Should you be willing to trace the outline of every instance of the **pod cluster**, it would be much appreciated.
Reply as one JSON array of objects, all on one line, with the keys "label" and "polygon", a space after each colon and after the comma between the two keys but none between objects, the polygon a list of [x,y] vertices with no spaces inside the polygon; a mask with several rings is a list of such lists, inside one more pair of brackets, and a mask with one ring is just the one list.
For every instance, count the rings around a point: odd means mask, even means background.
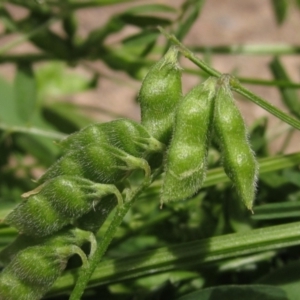
[{"label": "pod cluster", "polygon": [[0,275],[0,300],[14,300],[19,299],[24,300],[41,299],[60,275],[65,268],[70,257],[76,254],[81,258],[83,268],[88,266],[86,255],[80,247],[87,242],[91,245],[90,256],[95,251],[96,243],[94,235],[89,232],[74,228],[67,228],[47,238],[34,238],[24,235],[19,235],[15,241],[0,253],[0,261],[6,266]]},{"label": "pod cluster", "polygon": [[49,289],[53,283],[65,268],[69,258],[75,254],[79,255],[85,268],[87,261],[86,255],[80,247],[87,241],[91,244],[89,255],[93,255],[96,246],[94,236],[114,207],[123,204],[124,181],[132,172],[139,169],[145,173],[145,182],[150,180],[152,169],[164,163],[164,174],[161,195],[161,203],[189,198],[199,191],[205,178],[209,144],[212,134],[216,135],[222,153],[224,169],[236,187],[239,195],[249,209],[251,210],[254,197],[257,172],[256,160],[248,142],[246,128],[243,120],[234,102],[229,85],[230,77],[225,75],[218,79],[212,77],[194,88],[183,98],[181,87],[181,70],[177,61],[177,48],[171,47],[164,57],[150,69],[142,84],[139,94],[139,101],[141,109],[141,124],[124,118],[101,124],[93,124],[63,139],[58,145],[62,150],[63,156],[55,163],[38,179],[36,188],[22,195],[24,199],[3,221],[16,228],[20,234],[15,241],[0,253],[0,261],[4,267],[0,277],[0,300],[40,299]]},{"label": "pod cluster", "polygon": [[[4,267],[0,277],[0,300],[31,300],[40,299],[49,289],[65,268],[70,257],[75,254],[80,256],[85,267],[87,260],[85,253],[81,249],[82,244],[88,240],[91,244],[90,256],[95,251],[95,241],[91,237],[97,232],[109,214],[116,205],[122,205],[124,200],[122,194],[125,185],[124,180],[134,171],[140,169],[145,173],[145,181],[150,181],[151,169],[149,161],[154,158],[161,159],[166,148],[165,141],[170,140],[172,132],[172,121],[174,117],[174,108],[181,97],[180,69],[177,64],[177,52],[176,48],[171,48],[166,54],[149,72],[142,85],[139,99],[141,103],[143,119],[142,124],[126,119],[121,119],[101,124],[93,124],[63,139],[58,145],[61,149],[63,154],[61,158],[48,169],[37,181],[37,188],[22,195],[24,199],[5,219],[4,223],[15,227],[20,234],[15,241],[0,253],[0,262]],[[158,103],[154,101],[159,94],[164,95],[161,99],[170,103],[170,107],[158,115],[153,115]],[[158,92],[149,97],[153,87],[158,87]],[[155,127],[150,124],[159,120]],[[168,94],[168,99],[163,98]],[[149,105],[144,105],[149,101]]]},{"label": "pod cluster", "polygon": [[168,201],[188,198],[194,195],[201,187],[206,174],[207,156],[211,136],[214,134],[217,143],[221,151],[224,170],[235,186],[237,193],[248,209],[252,211],[253,202],[255,197],[258,168],[257,162],[248,140],[247,130],[244,121],[238,108],[235,103],[230,87],[231,76],[225,74],[218,79],[211,77],[204,82],[194,88],[180,101],[175,113],[175,124],[173,130],[173,136],[166,155],[165,164],[165,171],[161,195],[161,204]]}]

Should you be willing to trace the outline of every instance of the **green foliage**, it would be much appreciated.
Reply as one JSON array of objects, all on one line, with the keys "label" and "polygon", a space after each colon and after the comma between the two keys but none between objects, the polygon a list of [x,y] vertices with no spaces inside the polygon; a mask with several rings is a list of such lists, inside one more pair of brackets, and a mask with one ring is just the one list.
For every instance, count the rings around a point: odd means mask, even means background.
[{"label": "green foliage", "polygon": [[[277,55],[270,65],[275,81],[222,76],[208,64],[201,60],[181,43],[202,11],[204,0],[183,0],[179,8],[158,4],[131,3],[128,7],[120,0],[111,1],[103,0],[28,1],[12,0],[0,4],[0,16],[4,29],[1,35],[16,38],[0,48],[0,63],[14,63],[16,72],[13,84],[0,77],[0,169],[0,229],[0,299],[40,299],[47,293],[49,299],[98,299],[207,299],[234,298],[253,299],[297,299],[299,294],[299,209],[300,205],[299,176],[300,153],[284,154],[292,132],[300,129],[298,84],[292,82],[281,58],[281,53],[297,53],[296,47],[240,47],[234,50],[231,46],[213,47],[191,45],[189,49],[214,53],[248,53]],[[141,123],[124,118],[96,125],[81,105],[63,101],[68,95],[93,89],[107,75],[87,66],[99,59],[113,70],[120,70],[137,80],[144,78],[138,98],[141,109]],[[275,155],[270,154],[270,138],[267,118],[259,119],[247,130],[232,97],[231,90],[237,92],[291,126],[292,130],[285,136],[283,144]],[[84,8],[118,4],[123,3],[123,9],[83,37],[79,35],[80,24],[77,13]],[[244,82],[277,87],[286,106],[293,118],[242,86]],[[182,98],[181,73],[189,73],[207,80]],[[288,1],[272,1],[277,24],[285,22],[292,7]],[[8,51],[25,40],[41,52],[17,54]],[[177,60],[178,51],[202,70],[182,69]],[[248,212],[241,200],[251,209],[254,198],[257,165],[251,149],[255,152],[260,171],[253,215]],[[18,19],[12,14],[7,2],[26,9],[27,13]],[[159,41],[158,24],[175,34],[179,40],[162,30],[168,41]],[[76,75],[74,66],[84,67],[89,72],[88,76]],[[248,158],[243,165],[236,163],[240,155]],[[169,180],[171,171],[184,176]],[[211,84],[208,98],[203,90],[207,83]],[[41,170],[48,169],[36,183],[31,180],[39,176]],[[53,23],[61,28],[60,35],[53,29]],[[160,210],[159,199],[167,203]],[[223,121],[230,118],[230,125]]]}]

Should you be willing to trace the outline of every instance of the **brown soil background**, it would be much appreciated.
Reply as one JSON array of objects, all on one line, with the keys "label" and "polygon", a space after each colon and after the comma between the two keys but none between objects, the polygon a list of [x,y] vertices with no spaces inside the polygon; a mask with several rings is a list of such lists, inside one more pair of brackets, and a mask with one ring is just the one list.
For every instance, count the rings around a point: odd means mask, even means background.
[{"label": "brown soil background", "polygon": [[[289,8],[287,20],[280,27],[276,23],[270,0],[207,0],[200,16],[183,42],[187,45],[211,46],[228,45],[284,44],[295,45],[300,45],[300,10],[293,6]],[[100,78],[97,89],[70,96],[66,100],[90,107],[89,111],[95,120],[99,122],[111,120],[117,116],[123,116],[134,119],[139,121],[139,107],[134,100],[141,83],[130,78],[123,72],[112,71],[99,61],[92,63],[93,68],[106,75],[106,78]],[[240,76],[264,79],[273,79],[268,66],[273,57],[266,55],[213,55],[211,59],[213,67],[223,73],[234,73]],[[92,30],[104,24],[110,16],[127,8],[138,4],[153,3],[165,4],[179,7],[182,1],[161,0],[159,1],[137,1],[132,3],[81,10],[78,14],[79,20],[79,34],[84,37]],[[256,118],[264,116],[269,116],[268,136],[272,141],[269,146],[272,153],[281,145],[284,136],[274,139],[278,133],[284,133],[290,128],[259,107],[248,101],[238,101],[239,105],[247,123],[251,125]],[[256,85],[245,85],[252,91],[274,105],[286,111],[281,102],[279,93],[276,88],[265,87]],[[281,59],[293,82],[300,82],[300,55],[283,55]],[[185,93],[200,81],[197,77],[183,74],[183,89]],[[300,151],[300,134],[298,132],[293,134],[291,143],[285,152],[289,153]],[[0,74],[12,81],[14,76],[14,67],[9,64],[1,64],[0,69]],[[37,52],[29,43],[23,43],[13,49],[11,53]],[[13,5],[6,5],[17,19],[23,16],[28,12]],[[181,62],[183,67],[195,67],[186,59],[182,57]],[[129,26],[121,34],[135,33],[137,29]],[[89,75],[85,69],[79,66],[72,71]],[[0,39],[0,47],[17,36],[13,36],[7,39]],[[109,42],[113,43],[120,35],[111,36]],[[59,31],[59,27],[54,26],[54,30]],[[110,114],[103,112],[108,110]]]}]

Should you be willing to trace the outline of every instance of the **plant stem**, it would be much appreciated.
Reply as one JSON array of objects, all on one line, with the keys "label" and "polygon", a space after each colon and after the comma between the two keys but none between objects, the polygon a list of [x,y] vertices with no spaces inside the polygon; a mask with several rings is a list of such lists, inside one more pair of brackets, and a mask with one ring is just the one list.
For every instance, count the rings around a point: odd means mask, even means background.
[{"label": "plant stem", "polygon": [[285,80],[269,80],[250,78],[242,77],[238,77],[238,80],[242,83],[252,84],[256,85],[271,86],[282,87],[289,88],[298,89],[300,88],[300,84]]},{"label": "plant stem", "polygon": [[251,55],[281,55],[300,54],[300,46],[294,46],[286,44],[275,44],[271,45],[261,44],[256,45],[228,45],[208,47],[206,46],[202,47],[196,46],[190,46],[189,48],[194,52],[201,52],[217,54],[226,54],[230,55],[234,54]]},{"label": "plant stem", "polygon": [[100,244],[95,252],[89,261],[89,268],[82,268],[76,281],[75,286],[70,296],[69,300],[80,300],[83,293],[88,283],[90,278],[106,251],[123,219],[128,211],[129,210],[139,194],[150,185],[153,181],[161,172],[161,167],[155,171],[151,177],[151,181],[143,184],[139,187],[133,190],[127,195],[125,204],[122,206],[117,208],[117,210]]},{"label": "plant stem", "polygon": [[[284,113],[280,110],[263,99],[242,86],[236,79],[232,78],[230,82],[231,88],[235,91],[244,96],[267,111],[272,114],[286,123],[299,130],[300,130],[300,121]],[[183,55],[209,74],[210,76],[220,77],[221,73],[207,65],[204,61],[198,58],[186,47],[178,40],[175,36],[168,33],[162,28],[158,27],[162,34],[174,44],[178,46],[179,50]]]},{"label": "plant stem", "polygon": [[299,130],[300,130],[300,121],[284,113],[280,110],[260,97],[256,95],[247,89],[242,86],[241,84],[234,80],[234,82],[231,86],[232,90],[233,90],[244,96],[267,111],[281,120],[295,128]]},{"label": "plant stem", "polygon": [[[286,88],[299,89],[300,87],[300,83],[297,83],[286,80],[271,80],[259,79],[255,78],[241,77],[237,76],[236,78],[242,83],[252,84],[256,85],[269,86],[283,87]],[[183,72],[184,72],[188,74],[197,75],[203,77],[204,73],[200,70],[188,68],[184,68]]]},{"label": "plant stem", "polygon": [[166,32],[163,28],[159,26],[158,28],[165,37],[178,47],[178,49],[183,55],[194,63],[199,67],[205,71],[210,75],[217,77],[220,77],[222,74],[216,70],[207,65],[204,61],[198,58],[185,46],[173,35]]},{"label": "plant stem", "polygon": [[62,133],[58,132],[54,132],[43,130],[38,128],[30,127],[12,126],[0,123],[0,130],[5,131],[10,134],[15,133],[24,133],[28,134],[37,135],[53,139],[61,139],[65,137],[66,137],[66,135]]}]

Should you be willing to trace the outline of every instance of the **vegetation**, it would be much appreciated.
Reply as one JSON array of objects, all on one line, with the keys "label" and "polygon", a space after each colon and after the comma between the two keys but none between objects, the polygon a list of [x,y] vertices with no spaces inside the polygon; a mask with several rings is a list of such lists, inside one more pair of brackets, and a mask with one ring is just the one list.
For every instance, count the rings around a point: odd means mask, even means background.
[{"label": "vegetation", "polygon": [[[185,46],[181,42],[201,14],[205,0],[184,0],[179,8],[158,4],[145,4],[137,1],[103,0],[27,1],[11,0],[0,3],[1,19],[4,26],[2,38],[14,35],[15,39],[0,48],[0,62],[14,64],[16,72],[13,84],[0,76],[0,132],[1,136],[0,225],[0,299],[80,299],[178,299],[182,300],[205,299],[297,299],[300,290],[299,261],[300,229],[299,211],[300,205],[299,176],[300,152],[285,154],[293,133],[300,129],[300,101],[296,90],[300,85],[291,81],[281,58],[285,51],[269,47],[269,54],[277,53],[269,67],[275,80],[248,79],[222,74],[211,66],[208,59],[200,60],[197,52],[230,52],[231,47],[202,48],[197,45]],[[120,116],[109,122],[98,123],[77,104],[63,101],[64,96],[96,88],[99,78],[105,76],[87,65],[99,59],[113,70],[121,70],[136,80],[144,79],[136,93],[141,112],[141,123]],[[247,130],[231,91],[261,107],[290,127],[282,133],[284,141],[275,154],[270,152],[267,118],[257,119]],[[107,22],[84,37],[79,36],[78,12],[86,8],[122,3],[133,2],[120,13],[111,16]],[[288,114],[272,105],[270,99],[263,99],[244,86],[245,82],[277,87]],[[272,1],[274,14],[279,26],[288,18],[288,9],[298,9],[299,1]],[[181,72],[196,75],[202,83],[183,96],[181,87]],[[128,26],[134,26],[139,32],[120,37],[118,43],[108,44],[107,39]],[[10,50],[26,41],[40,50],[33,53],[15,54]],[[195,65],[194,69],[180,67],[177,61],[178,52]],[[69,70],[76,66],[89,67],[90,76],[84,77]],[[26,15],[17,19],[11,12],[12,5],[26,9]],[[61,33],[52,28],[56,23],[61,25]],[[163,35],[164,43],[157,41]],[[60,100],[50,101],[54,96]]]}]

